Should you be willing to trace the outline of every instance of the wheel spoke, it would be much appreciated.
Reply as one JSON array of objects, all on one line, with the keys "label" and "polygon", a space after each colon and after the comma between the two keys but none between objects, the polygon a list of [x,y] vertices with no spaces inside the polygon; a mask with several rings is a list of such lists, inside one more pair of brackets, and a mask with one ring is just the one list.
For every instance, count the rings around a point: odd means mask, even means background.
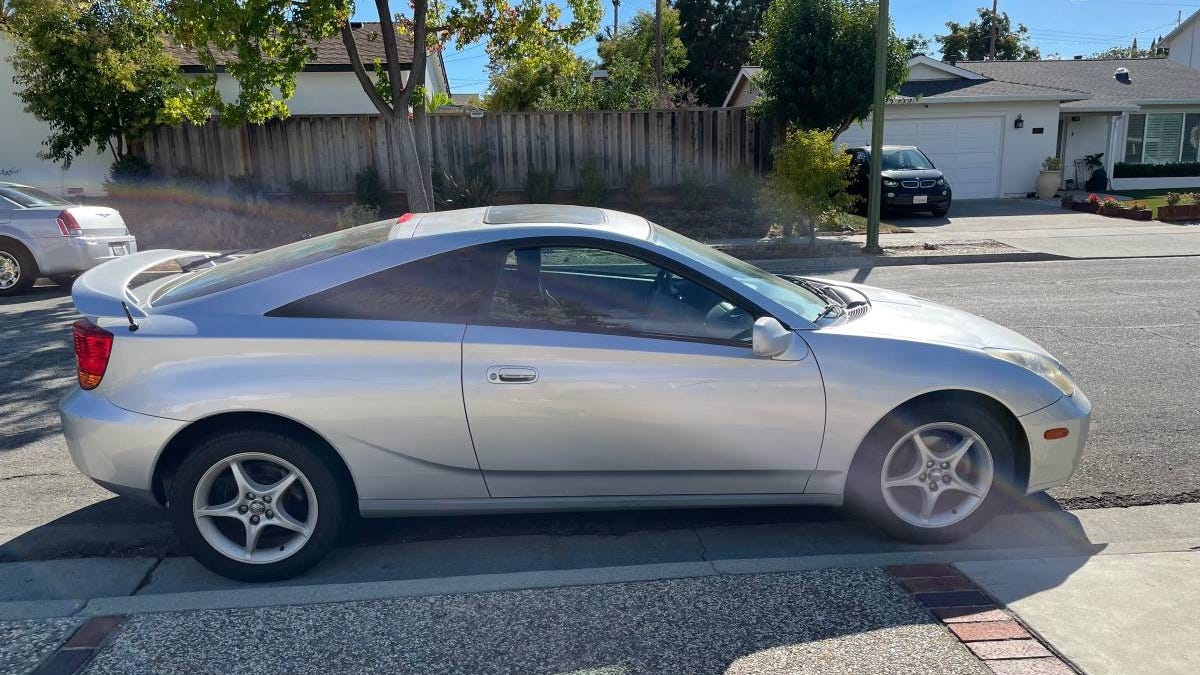
[{"label": "wheel spoke", "polygon": [[943,460],[950,463],[951,469],[956,468],[958,464],[964,456],[970,449],[974,443],[974,438],[967,436],[956,446],[948,457]]},{"label": "wheel spoke", "polygon": [[917,468],[902,476],[888,480],[885,484],[886,489],[893,489],[899,487],[911,486],[920,487],[924,487],[924,482],[918,479],[920,475],[924,470],[924,466],[918,466]]},{"label": "wheel spoke", "polygon": [[918,432],[912,435],[912,440],[922,463],[930,461],[936,461],[937,459],[932,451]]},{"label": "wheel spoke", "polygon": [[230,501],[219,505],[214,505],[206,506],[195,509],[195,515],[202,517],[216,518],[217,517],[240,518],[237,508],[240,502],[240,497],[236,497]]},{"label": "wheel spoke", "polygon": [[256,550],[259,537],[263,528],[262,524],[258,525],[251,524],[248,520],[245,523],[246,532],[245,553],[245,559],[250,559]]},{"label": "wheel spoke", "polygon": [[933,513],[936,503],[941,492],[927,489],[922,490],[922,506],[920,516],[923,522],[928,523]]},{"label": "wheel spoke", "polygon": [[310,534],[310,528],[305,524],[300,522],[284,509],[283,504],[276,502],[274,511],[276,517],[270,522],[279,527],[299,533],[306,536]]},{"label": "wheel spoke", "polygon": [[263,490],[264,494],[271,496],[277,502],[280,496],[298,479],[295,473],[289,472],[281,479],[275,483],[269,486],[265,486]]},{"label": "wheel spoke", "polygon": [[965,481],[955,473],[951,477],[951,482],[944,487],[948,490],[955,490],[963,492],[976,497],[982,497],[984,493],[983,489]]}]

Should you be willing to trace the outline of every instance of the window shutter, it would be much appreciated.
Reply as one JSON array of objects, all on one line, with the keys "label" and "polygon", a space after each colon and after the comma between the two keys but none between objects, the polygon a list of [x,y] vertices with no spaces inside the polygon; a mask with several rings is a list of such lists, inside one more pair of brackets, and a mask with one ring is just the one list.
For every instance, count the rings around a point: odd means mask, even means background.
[{"label": "window shutter", "polygon": [[1147,114],[1144,149],[1144,162],[1157,164],[1179,162],[1183,132],[1183,114]]}]

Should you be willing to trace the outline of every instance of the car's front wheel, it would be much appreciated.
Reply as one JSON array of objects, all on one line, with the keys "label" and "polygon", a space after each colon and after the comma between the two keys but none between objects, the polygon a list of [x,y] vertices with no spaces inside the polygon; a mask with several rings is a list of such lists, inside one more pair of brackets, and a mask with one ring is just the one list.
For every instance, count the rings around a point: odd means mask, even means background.
[{"label": "car's front wheel", "polygon": [[324,457],[294,437],[270,431],[246,430],[220,434],[203,441],[185,458],[175,475],[168,504],[175,531],[185,546],[202,565],[221,575],[243,581],[265,581],[291,578],[316,564],[335,544],[347,515],[345,488]]},{"label": "car's front wheel", "polygon": [[895,537],[920,543],[937,543],[957,540],[978,529],[992,517],[1013,483],[1013,446],[1005,427],[989,409],[958,400],[914,405],[896,412],[873,430],[855,458],[847,484],[847,500]]},{"label": "car's front wheel", "polygon": [[29,290],[37,279],[37,266],[29,252],[20,244],[7,241],[0,241],[0,296],[12,296],[21,294]]}]

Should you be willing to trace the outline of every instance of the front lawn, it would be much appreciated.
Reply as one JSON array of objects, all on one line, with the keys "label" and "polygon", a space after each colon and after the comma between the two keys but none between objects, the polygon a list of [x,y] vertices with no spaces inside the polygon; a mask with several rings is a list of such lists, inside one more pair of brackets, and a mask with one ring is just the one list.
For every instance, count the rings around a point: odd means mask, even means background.
[{"label": "front lawn", "polygon": [[1173,192],[1178,194],[1185,195],[1189,193],[1200,193],[1200,187],[1187,187],[1189,188],[1161,189],[1131,190],[1124,190],[1116,194],[1129,197],[1139,203],[1150,209],[1154,212],[1152,218],[1158,218],[1157,207],[1167,204],[1166,195]]}]

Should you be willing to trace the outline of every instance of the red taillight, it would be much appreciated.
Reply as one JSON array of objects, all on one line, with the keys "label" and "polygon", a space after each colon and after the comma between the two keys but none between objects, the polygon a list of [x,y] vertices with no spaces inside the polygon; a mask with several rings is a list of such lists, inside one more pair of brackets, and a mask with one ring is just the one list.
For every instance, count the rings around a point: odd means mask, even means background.
[{"label": "red taillight", "polygon": [[80,387],[86,390],[94,389],[101,381],[109,361],[114,335],[85,318],[76,321],[72,326],[74,346],[77,363],[77,374]]},{"label": "red taillight", "polygon": [[406,213],[401,216],[396,220],[397,224],[405,223],[413,218],[414,214],[410,212],[411,213]]},{"label": "red taillight", "polygon": [[69,211],[64,210],[59,213],[57,219],[57,223],[62,236],[81,236],[81,227],[75,217]]}]

